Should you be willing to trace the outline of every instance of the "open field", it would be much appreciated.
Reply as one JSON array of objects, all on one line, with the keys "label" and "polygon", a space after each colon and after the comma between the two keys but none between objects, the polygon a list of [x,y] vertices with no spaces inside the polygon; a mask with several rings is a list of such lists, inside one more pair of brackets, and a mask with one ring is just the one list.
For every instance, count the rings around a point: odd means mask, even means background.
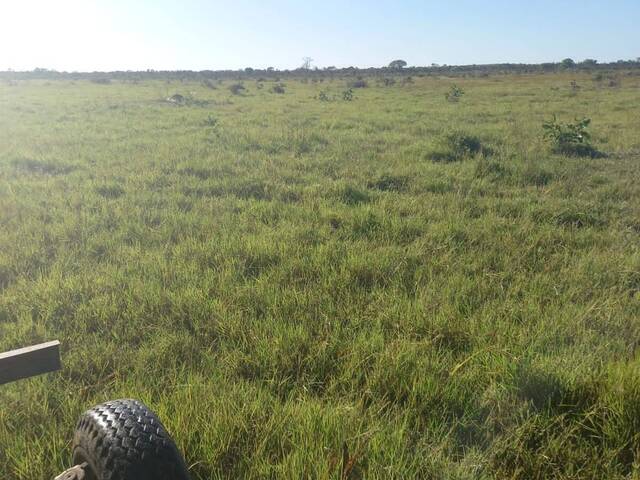
[{"label": "open field", "polygon": [[[640,76],[619,73],[619,85],[612,88],[584,74],[497,76],[473,79],[415,78],[413,83],[355,89],[353,101],[344,101],[345,80],[320,83],[285,80],[285,94],[271,93],[274,82],[245,81],[245,94],[231,95],[228,81],[213,89],[195,82],[92,83],[83,81],[25,81],[0,83],[0,351],[56,338],[63,342],[63,371],[0,388],[0,478],[46,480],[69,465],[69,444],[78,415],[90,405],[114,398],[136,397],[156,410],[181,448],[195,478],[598,479],[638,478],[640,471]],[[542,123],[556,114],[563,122],[589,116],[594,145],[607,157],[581,158],[553,154],[542,136]],[[478,138],[483,152],[448,162],[443,137],[456,130]],[[447,102],[443,96],[455,82],[467,92],[458,103]],[[182,107],[164,100],[175,93],[185,97]],[[325,90],[331,102],[316,99]]]}]

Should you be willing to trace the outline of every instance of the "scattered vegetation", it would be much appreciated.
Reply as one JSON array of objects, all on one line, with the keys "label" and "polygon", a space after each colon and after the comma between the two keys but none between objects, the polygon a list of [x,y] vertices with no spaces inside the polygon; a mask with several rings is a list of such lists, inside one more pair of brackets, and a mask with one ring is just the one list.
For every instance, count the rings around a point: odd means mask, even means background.
[{"label": "scattered vegetation", "polygon": [[277,94],[284,94],[286,93],[285,86],[283,83],[278,83],[272,87],[271,92]]},{"label": "scattered vegetation", "polygon": [[[184,453],[194,480],[215,478],[424,479],[631,479],[638,476],[640,389],[638,342],[640,335],[640,183],[637,104],[639,79],[621,66],[576,64],[573,68],[510,66],[412,69],[208,72],[113,72],[110,88],[89,83],[92,74],[12,73],[0,78],[0,351],[58,338],[62,341],[63,371],[0,387],[0,470],[3,480],[52,479],[70,461],[69,442],[78,415],[89,406],[113,398],[139,398],[156,410]],[[611,155],[599,161],[548,154],[567,127],[554,119],[546,141],[539,126],[555,112],[561,117],[594,118],[594,125],[569,129]],[[395,85],[362,91],[362,101],[342,102],[344,84],[358,77],[395,79]],[[468,94],[457,109],[442,101],[444,88],[461,77]],[[251,90],[257,78],[267,79],[260,93],[234,98],[226,87],[241,81]],[[265,93],[281,80],[290,85],[285,96]],[[567,94],[571,79],[583,86],[577,98]],[[176,91],[184,98],[179,108],[165,99]],[[595,88],[589,79],[602,71],[602,88]],[[334,103],[313,100],[322,89]],[[621,79],[615,91],[607,89],[609,77]],[[406,76],[414,77],[409,89],[400,86]],[[209,77],[217,89],[202,84]]]}]

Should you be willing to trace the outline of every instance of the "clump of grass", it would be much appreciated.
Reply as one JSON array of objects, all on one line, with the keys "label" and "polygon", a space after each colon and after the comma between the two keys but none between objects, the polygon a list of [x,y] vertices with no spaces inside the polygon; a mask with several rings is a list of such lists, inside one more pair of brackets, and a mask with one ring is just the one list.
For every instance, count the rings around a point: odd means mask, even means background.
[{"label": "clump of grass", "polygon": [[105,184],[95,188],[96,193],[104,198],[113,199],[119,198],[125,194],[125,189],[121,185],[115,184]]},{"label": "clump of grass", "polygon": [[12,161],[12,163],[17,169],[33,173],[51,175],[62,175],[70,173],[78,167],[55,161],[31,159],[32,158],[20,158]]},{"label": "clump of grass", "polygon": [[554,115],[553,119],[543,124],[544,137],[551,145],[554,152],[560,154],[571,156],[596,158],[602,155],[591,143],[591,134],[587,131],[592,119],[584,118],[571,123],[560,123]]},{"label": "clump of grass", "polygon": [[427,158],[435,162],[449,163],[472,158],[481,153],[485,154],[489,153],[488,149],[482,145],[481,141],[477,136],[461,131],[455,131],[441,137],[436,141],[431,150],[427,152]]},{"label": "clump of grass", "polygon": [[409,178],[405,176],[401,176],[389,174],[384,174],[373,180],[372,180],[367,183],[368,188],[375,189],[383,191],[392,191],[401,192],[406,190],[409,183]]},{"label": "clump of grass", "polygon": [[508,177],[511,173],[508,167],[501,162],[495,160],[491,160],[483,156],[476,164],[474,174],[476,178],[490,178],[496,180]]},{"label": "clump of grass", "polygon": [[285,86],[283,83],[278,83],[271,88],[271,92],[277,94],[284,94],[286,93]]},{"label": "clump of grass", "polygon": [[522,185],[529,186],[544,187],[552,181],[553,177],[553,173],[542,167],[533,163],[528,163],[522,170],[520,174],[520,181]]},{"label": "clump of grass", "polygon": [[348,185],[342,189],[340,193],[340,197],[343,202],[350,205],[354,205],[368,202],[370,198],[367,193],[356,188],[350,185]]}]

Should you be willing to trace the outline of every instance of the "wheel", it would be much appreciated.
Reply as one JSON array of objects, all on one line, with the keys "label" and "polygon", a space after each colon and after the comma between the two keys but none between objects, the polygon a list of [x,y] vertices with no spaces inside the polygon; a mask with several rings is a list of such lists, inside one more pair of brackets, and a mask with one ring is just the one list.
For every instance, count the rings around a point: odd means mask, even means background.
[{"label": "wheel", "polygon": [[142,403],[136,400],[126,399],[110,401],[97,406],[87,411],[80,417],[73,440],[73,463],[79,465],[86,462],[85,472],[87,480],[189,480],[189,474],[182,456],[157,416]]}]

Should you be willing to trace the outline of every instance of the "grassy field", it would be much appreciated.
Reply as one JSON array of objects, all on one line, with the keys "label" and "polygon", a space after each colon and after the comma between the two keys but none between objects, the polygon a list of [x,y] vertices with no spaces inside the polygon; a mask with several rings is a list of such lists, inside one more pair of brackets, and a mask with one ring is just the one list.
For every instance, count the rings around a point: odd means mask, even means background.
[{"label": "grassy field", "polygon": [[[63,342],[63,371],[0,387],[0,478],[46,480],[70,465],[70,442],[78,414],[92,405],[112,398],[138,397],[157,411],[183,451],[195,479],[226,478],[441,479],[640,478],[640,76],[621,74],[617,88],[598,84],[588,75],[555,74],[542,76],[493,76],[479,79],[415,78],[413,84],[356,88],[352,102],[343,100],[344,80],[320,83],[285,80],[285,94],[272,93],[273,82],[246,81],[243,95],[231,95],[228,81],[212,89],[195,82],[112,83],[23,81],[0,83],[0,351],[56,338]],[[542,123],[556,114],[563,121],[589,116],[593,141],[604,158],[579,158],[553,154],[542,136]],[[456,155],[445,139],[455,130],[482,143],[478,155]],[[455,82],[467,93],[456,104],[443,96]],[[175,93],[186,97],[182,107],[165,101]],[[331,101],[316,99],[323,90]]]}]

